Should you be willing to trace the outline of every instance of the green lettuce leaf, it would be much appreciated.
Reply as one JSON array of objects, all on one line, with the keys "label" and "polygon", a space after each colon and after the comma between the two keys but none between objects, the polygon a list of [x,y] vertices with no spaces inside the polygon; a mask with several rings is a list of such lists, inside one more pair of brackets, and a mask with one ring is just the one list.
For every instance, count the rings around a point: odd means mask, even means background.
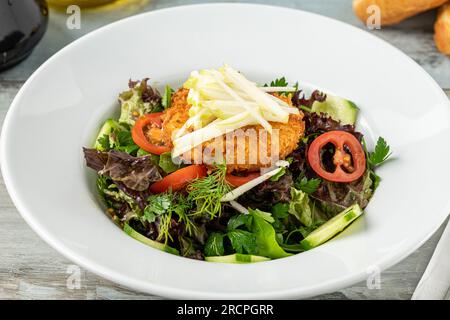
[{"label": "green lettuce leaf", "polygon": [[173,172],[181,168],[181,165],[179,165],[175,164],[172,160],[171,152],[166,152],[168,153],[164,153],[159,156],[159,166],[164,172],[168,174]]},{"label": "green lettuce leaf", "polygon": [[289,213],[293,215],[305,226],[311,226],[313,223],[313,212],[310,205],[310,201],[308,195],[304,192],[300,190],[294,189],[296,188],[291,188],[291,201],[289,205]]},{"label": "green lettuce leaf", "polygon": [[171,98],[174,91],[169,85],[166,85],[164,93],[162,99],[161,103],[164,109],[166,109],[170,107],[171,103]]},{"label": "green lettuce leaf", "polygon": [[227,230],[230,231],[238,228],[242,226],[246,226],[248,230],[249,229],[251,228],[252,218],[252,216],[247,214],[241,214],[233,216],[229,219],[227,226]]},{"label": "green lettuce leaf", "polygon": [[308,230],[312,231],[328,219],[318,207],[315,202],[310,199],[307,193],[296,189],[291,187],[291,197],[292,199],[289,205],[289,213],[295,216],[302,225]]}]

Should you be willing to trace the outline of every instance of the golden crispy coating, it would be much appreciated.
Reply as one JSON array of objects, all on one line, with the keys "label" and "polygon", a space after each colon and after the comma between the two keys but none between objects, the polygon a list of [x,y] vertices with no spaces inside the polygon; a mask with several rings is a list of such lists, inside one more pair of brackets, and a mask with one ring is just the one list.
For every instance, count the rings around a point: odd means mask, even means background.
[{"label": "golden crispy coating", "polygon": [[[274,161],[284,159],[297,148],[298,143],[304,132],[304,123],[302,120],[303,115],[290,115],[288,123],[284,124],[283,123],[271,122],[273,133],[269,134],[262,126],[258,125],[247,126],[242,128],[241,134],[232,133],[227,136],[223,137],[223,145],[222,154],[225,154],[228,172],[257,171],[263,167],[269,167],[274,165]],[[215,141],[208,141],[203,144],[203,155],[207,162],[213,163],[215,154]],[[272,146],[272,139],[277,139],[279,143]],[[206,158],[209,151],[211,154],[211,159]],[[272,160],[272,152],[274,152],[274,157]]]},{"label": "golden crispy coating", "polygon": [[163,131],[163,137],[165,145],[169,146],[173,146],[172,141],[172,133],[176,130],[180,129],[184,124],[188,120],[189,116],[188,112],[190,107],[187,102],[188,89],[181,88],[176,92],[172,95],[171,106],[172,107],[168,108],[162,117],[163,123],[162,129]]},{"label": "golden crispy coating", "polygon": [[[304,132],[303,114],[300,111],[299,115],[290,114],[288,123],[271,122],[272,128],[274,133],[271,136],[261,125],[253,125],[244,127],[237,131],[221,137],[220,139],[212,140],[203,143],[202,148],[197,148],[188,154],[188,156],[192,162],[199,161],[200,157],[199,151],[202,151],[203,157],[202,162],[213,163],[217,150],[223,150],[219,153],[226,159],[228,172],[245,171],[257,171],[262,167],[270,167],[274,160],[284,159],[297,148],[298,143]],[[188,113],[190,106],[187,102],[188,89],[179,89],[172,97],[171,107],[163,114],[162,134],[164,145],[173,146],[171,137],[174,130],[180,129],[189,117]],[[281,99],[290,104],[290,97],[277,96]],[[272,141],[275,137],[278,140],[279,144],[273,144]],[[157,133],[152,140],[161,139]]]}]

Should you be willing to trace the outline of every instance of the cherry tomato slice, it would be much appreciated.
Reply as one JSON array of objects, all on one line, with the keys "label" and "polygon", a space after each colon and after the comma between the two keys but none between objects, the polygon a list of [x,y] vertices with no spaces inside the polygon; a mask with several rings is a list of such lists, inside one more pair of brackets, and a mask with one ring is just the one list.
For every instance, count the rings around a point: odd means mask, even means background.
[{"label": "cherry tomato slice", "polygon": [[260,176],[260,174],[258,173],[250,173],[245,176],[238,176],[231,174],[227,174],[225,180],[231,185],[235,187],[241,186],[242,185]]},{"label": "cherry tomato slice", "polygon": [[144,133],[144,129],[147,125],[151,124],[155,124],[160,127],[162,123],[161,115],[164,113],[160,112],[156,113],[147,114],[143,116],[138,119],[133,127],[131,132],[133,141],[142,149],[153,154],[159,155],[163,153],[168,152],[172,149],[168,148],[170,147],[157,145],[150,143]]},{"label": "cherry tomato slice", "polygon": [[195,179],[205,177],[207,174],[207,170],[205,166],[201,165],[190,165],[190,166],[182,168],[168,175],[161,180],[154,183],[150,186],[150,191],[153,193],[161,193],[169,190],[176,191],[183,189],[189,182]]},{"label": "cherry tomato slice", "polygon": [[[364,173],[366,168],[366,161],[365,154],[360,142],[350,133],[343,131],[329,131],[317,137],[310,145],[307,156],[311,168],[321,177],[329,181],[346,183],[354,181],[361,177]],[[335,147],[335,154],[333,158],[333,161],[336,166],[335,172],[328,172],[323,168],[321,158],[321,150],[327,143],[332,143]],[[350,157],[344,149],[344,144],[349,150],[354,164],[350,164]],[[348,170],[344,172],[343,166]]]}]

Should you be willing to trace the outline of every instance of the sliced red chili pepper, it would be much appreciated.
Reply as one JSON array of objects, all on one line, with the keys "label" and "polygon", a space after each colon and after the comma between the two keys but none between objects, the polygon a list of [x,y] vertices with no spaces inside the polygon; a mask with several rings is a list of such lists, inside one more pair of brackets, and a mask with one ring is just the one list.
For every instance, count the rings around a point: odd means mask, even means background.
[{"label": "sliced red chili pepper", "polygon": [[144,132],[144,128],[149,125],[153,124],[160,127],[162,123],[161,115],[164,113],[160,112],[156,113],[147,114],[139,118],[135,123],[133,127],[131,132],[133,141],[142,149],[153,154],[159,155],[166,152],[168,152],[172,149],[163,145],[156,145],[150,142],[147,138]]},{"label": "sliced red chili pepper", "polygon": [[[346,183],[354,181],[361,177],[364,173],[366,168],[366,161],[365,154],[360,142],[350,133],[343,131],[329,131],[317,137],[310,145],[308,151],[308,161],[312,169],[321,177],[329,181],[336,182],[342,182]],[[323,147],[329,143],[333,144],[335,147],[335,152],[333,158],[333,162],[336,167],[333,173],[324,169],[321,157]],[[350,154],[347,153],[344,147],[345,145],[350,152]]]},{"label": "sliced red chili pepper", "polygon": [[205,177],[207,174],[207,170],[205,166],[201,165],[191,165],[180,169],[168,175],[161,180],[154,183],[150,186],[150,191],[153,193],[160,193],[170,190],[175,191],[183,189],[189,182],[195,179]]}]

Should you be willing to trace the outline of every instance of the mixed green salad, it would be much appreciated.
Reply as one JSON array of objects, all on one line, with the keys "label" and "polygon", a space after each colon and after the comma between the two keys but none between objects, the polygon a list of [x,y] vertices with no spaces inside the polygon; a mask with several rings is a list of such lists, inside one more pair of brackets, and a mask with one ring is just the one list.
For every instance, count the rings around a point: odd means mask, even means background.
[{"label": "mixed green salad", "polygon": [[[168,115],[178,102],[177,92],[167,85],[162,94],[148,83],[148,79],[129,82],[129,88],[119,94],[120,118],[106,120],[91,148],[83,148],[87,166],[97,171],[97,190],[113,221],[129,235],[147,245],[175,255],[214,262],[241,263],[264,261],[286,257],[317,247],[335,236],[361,215],[381,180],[374,170],[387,160],[391,153],[386,141],[380,136],[373,151],[368,151],[362,134],[354,128],[359,108],[351,101],[315,90],[307,98],[297,84],[290,86],[283,77],[264,85],[253,84],[231,72],[220,70],[216,73],[201,72],[192,75],[181,89],[189,93],[190,97],[202,97],[189,103],[198,109],[189,114],[189,120],[201,112],[202,128],[218,122],[217,105],[221,105],[220,116],[230,110],[230,118],[243,113],[248,119],[254,110],[267,110],[262,101],[270,95],[281,101],[276,101],[288,115],[294,114],[303,122],[301,136],[292,152],[271,167],[255,172],[230,172],[227,163],[199,164],[187,164],[173,158],[173,150],[183,146],[153,139],[159,133],[154,130],[164,130]],[[275,114],[261,111],[261,120],[254,115],[254,122],[244,125],[286,123],[286,113]],[[204,86],[223,100],[229,96],[230,103],[205,103]],[[242,109],[255,104],[255,109]],[[209,101],[217,102],[217,98],[209,97]],[[212,119],[205,122],[205,113]],[[213,88],[214,81],[222,85]]]}]

